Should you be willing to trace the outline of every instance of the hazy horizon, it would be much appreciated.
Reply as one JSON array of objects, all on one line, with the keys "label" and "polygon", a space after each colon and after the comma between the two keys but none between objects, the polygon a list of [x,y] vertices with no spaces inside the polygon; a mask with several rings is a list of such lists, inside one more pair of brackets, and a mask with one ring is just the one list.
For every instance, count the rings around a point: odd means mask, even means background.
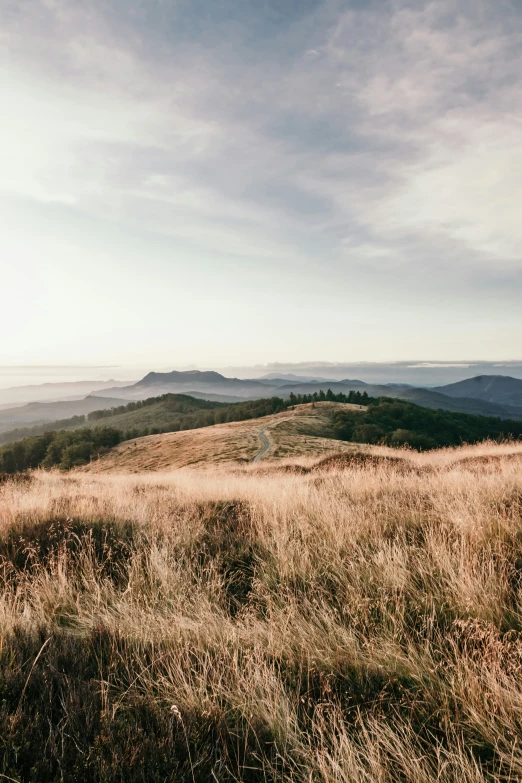
[{"label": "hazy horizon", "polygon": [[307,362],[312,355],[324,361],[404,361],[413,356],[427,356],[433,361],[460,361],[463,356],[507,357],[520,353],[522,276],[522,13],[519,5],[507,0],[267,0],[263,3],[201,0],[156,3],[133,0],[25,0],[0,7],[0,66],[6,107],[0,129],[0,206],[5,220],[0,239],[3,292],[1,364],[104,365],[145,368],[246,366],[269,362]]},{"label": "hazy horizon", "polygon": [[106,383],[110,381],[134,383],[150,371],[161,372],[195,370],[211,370],[219,372],[227,377],[250,378],[254,379],[273,374],[319,377],[334,380],[360,380],[370,383],[405,383],[422,386],[436,386],[479,375],[506,375],[522,379],[522,359],[500,362],[478,361],[439,362],[413,360],[400,362],[330,362],[312,361],[296,363],[288,362],[271,362],[253,365],[204,366],[148,365],[140,366],[43,366],[0,366],[0,390],[5,390],[49,384],[92,382]]}]

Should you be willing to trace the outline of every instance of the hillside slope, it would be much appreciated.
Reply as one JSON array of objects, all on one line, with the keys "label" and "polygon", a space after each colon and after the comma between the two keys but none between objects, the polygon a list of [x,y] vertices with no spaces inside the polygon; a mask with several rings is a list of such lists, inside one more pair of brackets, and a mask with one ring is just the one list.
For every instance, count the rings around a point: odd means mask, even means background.
[{"label": "hillside slope", "polygon": [[200,429],[146,436],[122,443],[83,469],[92,471],[133,472],[166,470],[193,465],[252,461],[264,445],[260,433],[265,432],[270,445],[269,451],[265,455],[267,459],[286,459],[305,455],[310,456],[345,450],[353,450],[356,445],[332,438],[332,412],[347,410],[358,412],[365,411],[362,406],[339,403],[319,402],[313,408],[311,404],[296,405],[294,409],[252,420],[220,424]]},{"label": "hillside slope", "polygon": [[53,402],[83,399],[88,395],[93,395],[102,390],[108,392],[109,396],[118,397],[117,391],[121,387],[126,387],[132,384],[132,380],[118,381],[113,379],[106,381],[92,380],[61,382],[55,382],[0,388],[0,409],[18,406],[31,402]]},{"label": "hillside slope", "polygon": [[[263,449],[255,458],[260,459],[269,452],[274,456],[295,454],[296,442],[294,436],[299,435],[298,454],[305,448],[306,438],[332,439],[359,444],[380,444],[397,448],[407,445],[419,450],[492,440],[522,440],[522,421],[481,416],[421,407],[408,401],[388,398],[371,398],[366,393],[352,392],[348,395],[323,394],[323,400],[317,400],[311,395],[293,395],[287,402],[278,397],[247,401],[230,405],[197,399],[184,395],[166,395],[161,398],[133,402],[110,411],[97,411],[89,414],[88,422],[82,417],[48,426],[47,432],[21,430],[0,434],[0,439],[15,438],[0,448],[0,470],[9,473],[38,467],[67,469],[88,463],[124,441],[134,441],[140,437],[210,428],[227,423],[246,422],[239,430],[244,433],[244,448],[255,421],[259,421],[258,437]],[[284,414],[277,421],[277,432],[292,436],[289,441],[278,445],[270,439],[273,427],[269,416]],[[244,453],[232,457],[229,444],[218,446],[217,455],[224,453],[226,458],[249,459]],[[329,451],[334,445],[312,441],[306,446]],[[194,435],[194,442],[205,443],[206,433]],[[189,445],[192,435],[178,441]],[[120,451],[129,449],[121,446]]]},{"label": "hillside slope", "polygon": [[[117,409],[110,415],[101,415],[99,421],[117,429],[121,431],[135,430],[141,433],[145,430],[155,429],[159,432],[165,429],[178,429],[184,416],[190,415],[201,416],[204,424],[205,420],[205,413],[226,408],[224,404],[214,400],[210,401],[186,395],[177,394],[153,398],[140,402],[130,404],[126,404],[121,410]],[[98,420],[97,414],[93,413],[89,420],[91,424]],[[213,423],[213,419],[209,418],[207,423]]]}]

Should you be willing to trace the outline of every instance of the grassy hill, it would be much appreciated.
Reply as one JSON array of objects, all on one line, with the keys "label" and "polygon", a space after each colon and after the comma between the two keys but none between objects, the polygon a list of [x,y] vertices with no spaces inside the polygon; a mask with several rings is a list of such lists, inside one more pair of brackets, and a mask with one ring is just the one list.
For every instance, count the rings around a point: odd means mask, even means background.
[{"label": "grassy hill", "polygon": [[229,405],[194,398],[183,395],[165,395],[165,397],[135,402],[107,411],[99,411],[89,414],[88,421],[91,427],[84,427],[85,421],[69,423],[66,429],[50,430],[41,435],[21,438],[0,448],[0,472],[11,473],[41,466],[45,468],[56,466],[68,469],[88,462],[123,440],[128,440],[150,432],[189,430],[211,426],[217,422],[251,419],[270,414],[284,407],[283,401],[275,398]]},{"label": "grassy hill", "polygon": [[[147,400],[128,403],[118,400],[108,409],[91,406],[85,415],[75,415],[69,418],[23,428],[17,428],[0,434],[0,443],[11,443],[29,437],[60,430],[73,430],[90,426],[95,426],[100,423],[107,424],[123,432],[131,429],[134,435],[147,434],[151,431],[169,431],[180,428],[186,418],[207,411],[217,410],[225,406],[215,400],[211,402],[182,395],[168,395],[167,397],[151,398]],[[208,422],[203,413],[202,421]],[[207,419],[213,423],[213,419]]]},{"label": "grassy hill", "polygon": [[279,399],[248,401],[233,404],[180,394],[169,394],[142,400],[113,406],[109,409],[92,410],[85,416],[77,416],[67,419],[26,428],[19,428],[0,434],[0,443],[11,443],[29,437],[59,430],[73,430],[102,424],[117,429],[125,438],[161,432],[169,432],[181,429],[191,429],[231,420],[257,417],[271,412],[283,406],[283,401]]},{"label": "grassy hill", "polygon": [[517,783],[522,777],[520,730],[522,631],[520,616],[522,513],[522,446],[489,445],[420,453],[393,450],[393,458],[370,446],[366,455],[254,465],[221,465],[159,473],[128,475],[39,472],[0,483],[0,774],[5,780],[88,783],[208,783]]},{"label": "grassy hill", "polygon": [[269,445],[262,459],[278,460],[358,449],[372,444],[395,448],[406,445],[419,450],[429,450],[437,447],[479,442],[489,437],[499,439],[522,438],[522,422],[513,422],[442,411],[434,411],[393,399],[382,399],[365,406],[328,401],[293,405],[282,411],[260,418],[134,439],[121,443],[90,466],[95,471],[121,471],[166,470],[204,463],[252,461],[267,440]]},{"label": "grassy hill", "polygon": [[109,411],[98,411],[88,416],[88,422],[92,425],[98,422],[102,422],[123,432],[134,431],[140,434],[147,433],[152,430],[157,432],[170,431],[184,427],[200,426],[215,423],[215,412],[224,410],[227,406],[222,403],[179,394],[180,395],[166,395],[156,398],[151,398],[143,402],[132,402]]},{"label": "grassy hill", "polygon": [[322,455],[338,451],[353,450],[354,445],[334,438],[333,413],[349,410],[360,417],[365,410],[360,406],[331,402],[318,402],[313,409],[311,404],[297,405],[291,409],[259,418],[242,421],[225,423],[203,428],[149,436],[123,442],[90,464],[86,469],[100,472],[134,472],[168,470],[194,465],[238,462],[243,463],[252,461],[261,448],[260,431],[264,432],[270,445],[265,459],[283,459],[306,455]]},{"label": "grassy hill", "polygon": [[[142,402],[138,401],[109,411],[99,411],[89,414],[89,428],[76,423],[69,428],[19,440],[0,449],[0,471],[10,473],[40,466],[70,468],[87,463],[124,441],[132,443],[134,451],[138,446],[136,439],[151,434],[159,439],[140,441],[139,449],[144,450],[147,461],[156,470],[157,462],[149,459],[148,451],[153,449],[171,464],[179,464],[180,453],[187,451],[191,462],[199,462],[199,452],[205,457],[209,449],[204,445],[209,439],[219,445],[221,432],[227,441],[227,432],[235,431],[241,460],[248,459],[251,449],[245,445],[248,439],[264,444],[263,457],[269,450],[272,456],[301,453],[306,442],[312,451],[336,448],[336,444],[326,445],[327,440],[398,447],[407,446],[421,450],[491,439],[500,440],[522,438],[522,421],[478,416],[424,408],[401,400],[386,398],[373,399],[359,392],[352,392],[350,397],[366,404],[361,406],[336,401],[330,391],[322,400],[310,402],[310,398],[293,394],[285,401],[277,397],[227,405],[181,395],[167,395]],[[272,422],[268,417],[279,413],[284,414],[281,428],[278,421],[277,431],[288,436],[275,450],[270,445]],[[213,430],[211,434],[205,433],[176,438],[174,434],[183,431],[195,432],[203,428]],[[244,427],[216,429],[212,428],[233,422],[249,422]],[[217,452],[227,454],[232,459],[236,450],[217,445]],[[174,451],[177,458],[171,463],[166,455]],[[299,432],[286,432],[287,428],[300,426]],[[129,447],[120,446],[117,454],[127,452]],[[296,433],[300,438],[300,445],[296,448]],[[203,445],[195,449],[195,442]],[[138,470],[143,462],[138,459]]]}]

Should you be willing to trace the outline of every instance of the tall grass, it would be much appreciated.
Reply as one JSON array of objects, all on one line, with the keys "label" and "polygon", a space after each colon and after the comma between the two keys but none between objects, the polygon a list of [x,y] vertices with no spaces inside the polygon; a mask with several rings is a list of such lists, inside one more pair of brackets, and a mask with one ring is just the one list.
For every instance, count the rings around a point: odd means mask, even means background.
[{"label": "tall grass", "polygon": [[132,475],[35,473],[30,480],[0,485],[0,778],[24,781],[278,781],[286,783],[392,783],[515,781],[522,779],[522,580],[522,446],[485,444],[477,447],[420,454],[404,452],[394,461],[387,450],[374,450],[375,459],[301,461],[301,469],[280,465]]}]

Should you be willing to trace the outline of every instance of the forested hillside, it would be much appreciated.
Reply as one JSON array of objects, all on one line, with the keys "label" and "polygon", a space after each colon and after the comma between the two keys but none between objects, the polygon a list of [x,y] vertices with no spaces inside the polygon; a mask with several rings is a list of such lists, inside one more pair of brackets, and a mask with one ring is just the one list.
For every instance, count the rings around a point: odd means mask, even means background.
[{"label": "forested hillside", "polygon": [[[91,427],[79,426],[77,422],[69,429],[62,429],[20,439],[0,449],[0,472],[9,473],[40,467],[46,468],[56,466],[65,469],[86,463],[106,449],[122,441],[146,435],[196,429],[221,423],[257,418],[284,410],[285,402],[277,397],[234,404],[217,403],[181,395],[166,395],[162,397],[140,402],[133,402],[111,411],[99,411],[88,416],[87,420]],[[98,426],[101,421],[105,426]]]},{"label": "forested hillside", "polygon": [[382,398],[369,405],[363,414],[350,411],[340,411],[335,413],[333,430],[336,438],[343,440],[374,444],[381,443],[392,446],[402,446],[407,445],[420,450],[478,442],[487,439],[500,440],[512,438],[518,439],[522,437],[522,421],[428,409],[411,403],[394,399]]}]

